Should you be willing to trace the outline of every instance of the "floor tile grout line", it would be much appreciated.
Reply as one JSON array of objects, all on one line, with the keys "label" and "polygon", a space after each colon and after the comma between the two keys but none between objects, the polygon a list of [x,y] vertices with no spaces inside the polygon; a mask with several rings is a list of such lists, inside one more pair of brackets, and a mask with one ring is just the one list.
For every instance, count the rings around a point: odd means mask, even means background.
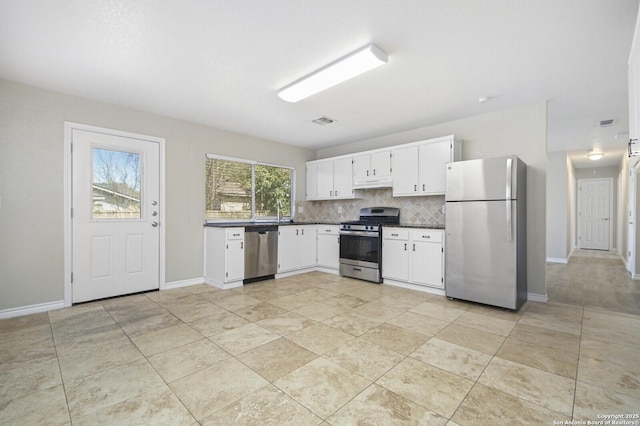
[{"label": "floor tile grout line", "polygon": [[53,342],[56,359],[60,376],[61,384],[63,388],[67,410],[68,417],[71,424],[73,425],[73,419],[72,419],[70,407],[68,395],[64,377],[62,373],[62,369],[60,363],[60,357],[59,357],[57,345],[54,333],[53,332],[53,326],[51,322],[51,316],[47,313],[49,320],[49,324],[51,335],[52,342]]},{"label": "floor tile grout line", "polygon": [[582,311],[582,316],[580,332],[580,343],[578,349],[577,362],[574,385],[573,400],[571,418],[573,421],[575,417],[575,411],[577,395],[578,380],[580,368],[580,356],[582,349],[582,344],[584,340],[584,330],[585,312],[583,306]]}]

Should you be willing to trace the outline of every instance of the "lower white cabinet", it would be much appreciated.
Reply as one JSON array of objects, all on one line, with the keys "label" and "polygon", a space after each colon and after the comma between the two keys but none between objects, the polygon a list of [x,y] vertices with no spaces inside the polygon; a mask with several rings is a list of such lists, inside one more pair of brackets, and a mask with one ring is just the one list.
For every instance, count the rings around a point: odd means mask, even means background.
[{"label": "lower white cabinet", "polygon": [[242,281],[244,277],[244,228],[240,227],[227,228],[205,227],[205,283],[224,289],[242,286]]},{"label": "lower white cabinet", "polygon": [[337,270],[339,269],[339,226],[335,225],[317,225],[317,266],[329,268]]},{"label": "lower white cabinet", "polygon": [[316,225],[288,225],[286,226],[279,226],[278,245],[278,265],[277,272],[280,273],[314,267],[316,266]]},{"label": "lower white cabinet", "polygon": [[432,229],[417,229],[388,227],[383,229],[382,260],[383,260],[382,271],[383,278],[424,286],[444,289],[444,231]]}]

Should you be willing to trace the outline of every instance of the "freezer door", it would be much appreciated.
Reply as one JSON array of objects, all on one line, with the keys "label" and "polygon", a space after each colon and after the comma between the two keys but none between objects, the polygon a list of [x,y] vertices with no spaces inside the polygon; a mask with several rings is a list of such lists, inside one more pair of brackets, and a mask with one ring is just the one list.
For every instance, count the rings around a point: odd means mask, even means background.
[{"label": "freezer door", "polygon": [[445,270],[446,282],[445,291],[447,296],[511,309],[518,309],[517,264],[518,226],[516,211],[518,201],[478,201],[474,202],[448,202],[446,206],[446,237]]},{"label": "freezer door", "polygon": [[491,200],[518,199],[518,168],[524,169],[524,164],[515,156],[501,157],[448,163],[446,167],[446,201]]}]

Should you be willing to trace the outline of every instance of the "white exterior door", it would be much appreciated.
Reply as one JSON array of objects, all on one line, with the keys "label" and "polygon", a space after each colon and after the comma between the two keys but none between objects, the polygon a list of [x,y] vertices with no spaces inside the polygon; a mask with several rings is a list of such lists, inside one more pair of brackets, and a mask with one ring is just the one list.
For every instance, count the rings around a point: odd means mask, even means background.
[{"label": "white exterior door", "polygon": [[579,247],[585,249],[590,249],[609,250],[610,232],[610,217],[611,179],[583,179],[579,181],[579,227],[580,231],[579,238]]},{"label": "white exterior door", "polygon": [[74,303],[154,289],[158,289],[160,281],[160,182],[160,144],[154,141],[89,131],[73,129],[71,134],[72,152],[72,225],[72,299]]}]

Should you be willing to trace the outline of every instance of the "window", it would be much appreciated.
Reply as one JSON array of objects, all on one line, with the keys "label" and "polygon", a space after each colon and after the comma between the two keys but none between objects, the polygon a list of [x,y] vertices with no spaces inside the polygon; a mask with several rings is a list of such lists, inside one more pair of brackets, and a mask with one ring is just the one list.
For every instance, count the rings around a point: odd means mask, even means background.
[{"label": "window", "polygon": [[295,172],[292,167],[272,165],[231,158],[216,156],[208,154],[206,160],[206,207],[205,218],[210,221],[223,220],[261,220],[276,219],[278,212],[278,204],[281,203],[280,217],[292,217],[293,191]]},{"label": "window", "polygon": [[140,192],[142,175],[141,170],[141,154],[129,152],[104,149],[94,147],[92,151],[92,219],[96,220],[107,219],[141,219],[141,214]]}]

